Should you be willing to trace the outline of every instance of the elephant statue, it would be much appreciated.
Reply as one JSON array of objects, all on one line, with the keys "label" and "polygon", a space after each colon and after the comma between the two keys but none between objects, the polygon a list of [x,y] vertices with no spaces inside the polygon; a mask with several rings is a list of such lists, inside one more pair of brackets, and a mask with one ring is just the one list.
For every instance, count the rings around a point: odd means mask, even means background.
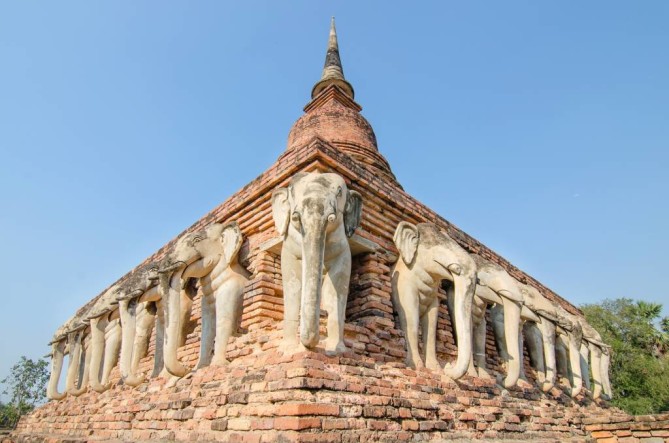
[{"label": "elephant statue", "polygon": [[163,368],[164,317],[161,312],[163,308],[158,283],[158,265],[154,264],[139,272],[137,276],[126,282],[117,292],[122,332],[120,362],[120,371],[122,380],[129,386],[137,386],[145,381],[146,377],[138,371],[140,361],[148,352],[150,338],[155,324],[156,330],[155,352],[153,376],[159,375]]},{"label": "elephant statue", "polygon": [[111,386],[109,379],[112,369],[117,365],[121,343],[121,328],[118,309],[105,308],[88,316],[91,330],[91,355],[89,371],[89,384],[92,390],[100,393],[108,390]]},{"label": "elephant statue", "polygon": [[577,317],[569,313],[560,306],[556,306],[558,321],[556,329],[557,340],[556,341],[556,367],[559,373],[570,386],[570,396],[575,397],[580,393],[583,387],[583,377],[581,359],[581,347],[583,336],[582,326]]},{"label": "elephant statue", "polygon": [[61,400],[65,398],[67,394],[66,392],[58,392],[58,385],[61,374],[64,358],[67,352],[67,336],[66,335],[55,338],[51,343],[51,368],[49,380],[47,386],[47,398],[51,400]]},{"label": "elephant statue", "polygon": [[81,325],[68,333],[67,338],[69,349],[69,364],[66,376],[66,382],[65,389],[68,395],[79,396],[87,391],[88,387],[88,376],[90,357],[90,348],[89,344],[90,340],[86,340],[86,325]]},{"label": "elephant statue", "polygon": [[[583,319],[579,318],[578,320],[581,326],[583,333],[583,341],[581,347],[582,361],[584,369],[583,374],[588,374],[588,354],[590,362],[589,367],[593,382],[592,394],[594,399],[602,397],[609,399],[611,398],[610,385],[608,381],[608,364],[604,359],[604,353],[608,351],[608,346],[603,343],[601,336],[594,328]],[[586,388],[590,389],[588,376],[584,376],[584,381],[586,384]]]},{"label": "elephant statue", "polygon": [[[454,380],[464,375],[469,365],[472,351],[472,302],[476,285],[476,265],[470,255],[450,237],[432,223],[422,223],[415,225],[408,222],[400,222],[394,234],[394,241],[400,256],[392,270],[392,299],[407,341],[407,366],[419,368],[425,366],[436,370],[440,368],[436,355],[436,332],[439,306],[438,289],[443,279],[453,283],[449,288],[449,296],[453,301],[452,315],[454,319],[458,351],[457,359],[454,365],[447,365],[443,371]],[[419,325],[422,331],[422,338],[425,362],[421,358],[418,346],[418,337]]]},{"label": "elephant statue", "polygon": [[494,305],[492,318],[493,322],[493,330],[500,355],[507,365],[507,374],[503,383],[506,388],[512,387],[517,383],[522,367],[522,348],[519,341],[521,320],[520,315],[523,299],[518,282],[512,277],[499,265],[493,263],[477,255],[472,255],[477,269],[477,281],[474,299],[474,306],[480,314],[474,316],[474,324],[475,328],[473,333],[474,347],[472,362],[477,364],[479,376],[487,376],[485,357],[486,325],[485,318],[485,309],[487,305]]},{"label": "elephant statue", "polygon": [[[346,351],[343,336],[346,306],[351,270],[351,253],[348,240],[360,224],[362,208],[362,197],[358,192],[348,189],[343,178],[336,173],[297,173],[290,181],[288,187],[275,189],[272,195],[272,215],[278,232],[283,238],[281,261],[284,293],[283,350],[291,353],[299,348],[299,343],[308,348],[313,348],[319,343],[319,322],[321,303],[327,312],[327,339],[324,347],[328,354],[338,354]],[[299,325],[300,342],[296,339]]]},{"label": "elephant statue", "polygon": [[609,400],[613,398],[613,395],[609,377],[609,372],[611,353],[611,348],[606,345],[601,348],[602,354],[600,364],[600,369],[602,389],[603,393],[606,397]]},{"label": "elephant statue", "polygon": [[555,386],[556,376],[556,325],[561,324],[563,329],[569,327],[569,323],[562,320],[558,313],[558,308],[556,304],[550,301],[540,293],[538,289],[530,285],[520,285],[524,300],[524,306],[521,312],[521,316],[531,320],[532,316],[536,317],[531,323],[527,323],[523,329],[527,343],[531,362],[537,372],[537,381],[544,392],[548,392]]},{"label": "elephant statue", "polygon": [[167,313],[165,352],[165,366],[169,373],[179,377],[183,376],[189,371],[177,358],[176,352],[178,345],[180,309],[180,289],[188,285],[190,281],[197,280],[202,293],[202,331],[199,360],[196,369],[211,365],[227,364],[226,351],[229,338],[236,332],[241,313],[244,287],[249,280],[250,274],[238,261],[238,253],[242,244],[242,233],[236,222],[225,224],[215,223],[202,230],[187,235],[178,242],[168,261],[173,262],[166,305]]}]

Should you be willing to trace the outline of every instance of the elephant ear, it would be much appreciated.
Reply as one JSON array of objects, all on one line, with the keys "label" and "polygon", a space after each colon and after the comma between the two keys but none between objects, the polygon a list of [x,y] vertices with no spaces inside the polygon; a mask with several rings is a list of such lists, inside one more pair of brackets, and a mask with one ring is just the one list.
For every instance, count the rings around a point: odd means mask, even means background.
[{"label": "elephant ear", "polygon": [[344,211],[344,226],[347,237],[351,237],[356,229],[360,226],[362,211],[362,196],[357,191],[349,190],[347,194],[347,198]]},{"label": "elephant ear", "polygon": [[402,259],[407,266],[410,266],[414,259],[416,254],[419,241],[419,233],[416,226],[408,222],[402,222],[399,223],[394,235],[393,239]]},{"label": "elephant ear", "polygon": [[221,240],[223,247],[223,260],[225,260],[225,267],[227,268],[233,259],[238,253],[241,247],[243,238],[242,237],[242,233],[236,221],[224,226],[221,232]]},{"label": "elephant ear", "polygon": [[272,213],[276,228],[280,235],[285,239],[287,234],[289,224],[290,206],[288,195],[288,188],[278,188],[273,191],[272,198]]}]

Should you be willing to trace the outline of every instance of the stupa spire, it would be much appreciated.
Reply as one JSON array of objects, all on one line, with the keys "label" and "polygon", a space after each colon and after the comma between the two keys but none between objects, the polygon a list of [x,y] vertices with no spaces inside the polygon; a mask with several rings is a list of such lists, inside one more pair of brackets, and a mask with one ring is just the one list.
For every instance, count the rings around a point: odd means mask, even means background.
[{"label": "stupa spire", "polygon": [[354,94],[353,87],[345,79],[340,57],[334,17],[332,17],[329,38],[324,67],[320,81],[316,83],[312,90],[311,98],[314,98],[327,87],[332,84],[336,85],[342,89],[342,91],[352,99],[354,98]]}]

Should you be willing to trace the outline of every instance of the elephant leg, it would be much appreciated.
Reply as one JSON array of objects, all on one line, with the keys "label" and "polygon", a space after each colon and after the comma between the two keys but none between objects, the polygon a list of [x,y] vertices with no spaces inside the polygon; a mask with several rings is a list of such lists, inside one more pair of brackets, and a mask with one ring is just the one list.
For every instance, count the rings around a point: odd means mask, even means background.
[{"label": "elephant leg", "polygon": [[436,333],[438,318],[439,300],[435,291],[429,306],[426,311],[420,319],[422,329],[423,351],[425,355],[425,366],[433,370],[440,370],[441,368],[436,356]]},{"label": "elephant leg", "polygon": [[485,312],[486,306],[484,306],[481,316],[475,322],[473,332],[473,353],[472,360],[476,368],[476,375],[481,378],[488,379],[493,378],[487,368],[486,355],[487,329],[487,322],[485,316]]},{"label": "elephant leg", "polygon": [[80,396],[88,390],[90,367],[89,369],[91,354],[91,349],[90,342],[85,342],[83,345],[84,351],[81,356],[81,361],[79,367],[78,382],[75,388],[67,393],[76,397]]},{"label": "elephant leg", "polygon": [[297,334],[298,334],[302,284],[302,266],[301,261],[291,254],[287,253],[282,253],[282,271],[284,299],[283,338],[283,342],[281,347],[284,352],[292,353],[300,349]]},{"label": "elephant leg", "polygon": [[[130,365],[130,372],[124,381],[128,386],[137,386],[145,381],[145,375],[139,373],[139,367],[141,359],[147,355],[148,351],[149,343],[154,323],[156,322],[156,313],[155,304],[151,303],[142,303],[137,306],[136,315],[136,332],[133,345],[132,358]],[[123,344],[121,353],[123,355]]]},{"label": "elephant leg", "polygon": [[609,350],[603,351],[600,364],[600,375],[602,383],[602,387],[604,396],[609,400],[613,397],[612,390],[609,377],[610,357],[610,348]]},{"label": "elephant leg", "polygon": [[58,392],[58,385],[62,370],[66,343],[64,338],[52,344],[51,365],[51,369],[49,381],[47,387],[47,398],[54,400],[61,400],[66,397],[66,392]]},{"label": "elephant leg", "polygon": [[532,322],[525,322],[523,328],[524,338],[527,345],[531,365],[536,372],[536,381],[541,386],[545,382],[546,372],[542,342],[543,339],[540,331],[536,324]]},{"label": "elephant leg", "polygon": [[490,308],[492,330],[494,335],[496,348],[500,359],[506,367],[507,372],[508,368],[509,355],[507,347],[506,333],[504,327],[504,313],[503,306],[496,304]]},{"label": "elephant leg", "polygon": [[593,381],[594,388],[593,391],[593,398],[596,399],[601,397],[602,391],[602,380],[601,376],[602,358],[602,353],[600,348],[590,342],[589,346],[591,366],[591,370]]},{"label": "elephant leg", "polygon": [[244,283],[235,281],[229,285],[225,285],[216,295],[216,334],[214,356],[211,364],[218,365],[222,365],[228,363],[226,355],[229,338],[234,335],[238,325],[242,309],[243,299]]},{"label": "elephant leg", "polygon": [[525,370],[524,357],[524,351],[525,347],[523,331],[524,325],[524,321],[521,319],[520,321],[518,338],[519,348],[519,379],[527,381]]},{"label": "elephant leg", "polygon": [[397,272],[393,276],[393,302],[397,311],[397,315],[400,321],[400,326],[404,332],[407,348],[406,363],[407,367],[418,369],[424,367],[423,361],[420,357],[418,350],[418,324],[420,321],[420,307],[418,302],[419,298],[418,292],[413,285],[409,285],[400,291],[397,290],[397,286],[402,284],[396,280],[399,278]]},{"label": "elephant leg", "polygon": [[162,300],[160,300],[155,302],[156,310],[155,342],[154,365],[151,377],[157,377],[161,375],[165,369],[164,360],[165,325],[165,319],[164,306]]},{"label": "elephant leg", "polygon": [[203,291],[201,298],[201,338],[199,359],[195,369],[199,369],[209,365],[213,356],[214,348],[214,341],[216,337],[216,325],[217,319],[216,300],[213,294]]},{"label": "elephant leg", "polygon": [[556,378],[556,335],[555,324],[544,318],[542,318],[539,327],[541,332],[543,345],[545,370],[545,379],[542,385],[542,389],[544,392],[548,392],[554,387]]},{"label": "elephant leg", "polygon": [[567,346],[565,342],[564,335],[558,335],[556,341],[556,363],[557,375],[560,381],[565,384],[570,388],[571,388],[569,372],[568,367],[569,366],[568,359],[568,355]]},{"label": "elephant leg", "polygon": [[590,378],[589,376],[590,372],[589,363],[588,364],[589,358],[589,349],[587,343],[582,341],[580,349],[580,367],[583,380],[583,385],[587,390],[591,390]]},{"label": "elephant leg", "polygon": [[350,274],[350,257],[343,256],[330,265],[330,268],[323,278],[321,295],[327,306],[327,338],[325,342],[325,349],[326,353],[336,355],[349,351],[344,342],[344,332],[346,308],[348,293]]}]

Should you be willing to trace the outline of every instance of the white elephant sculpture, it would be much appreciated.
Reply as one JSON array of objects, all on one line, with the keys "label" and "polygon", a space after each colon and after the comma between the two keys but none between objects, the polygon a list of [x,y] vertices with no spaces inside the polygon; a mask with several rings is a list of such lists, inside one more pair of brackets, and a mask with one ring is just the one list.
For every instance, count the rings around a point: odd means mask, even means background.
[{"label": "white elephant sculpture", "polygon": [[522,348],[519,344],[520,328],[521,322],[520,315],[523,299],[518,282],[499,265],[493,263],[475,254],[473,258],[477,268],[477,282],[474,300],[475,310],[479,314],[474,316],[474,349],[472,365],[475,361],[478,369],[479,376],[487,376],[485,357],[486,325],[485,318],[485,310],[487,305],[494,305],[493,324],[493,329],[501,358],[506,361],[507,373],[503,383],[506,388],[515,386],[521,373],[522,367]]},{"label": "white elephant sculpture", "polygon": [[164,333],[164,319],[161,295],[158,284],[158,264],[152,264],[128,280],[118,291],[118,300],[122,330],[122,336],[120,360],[120,371],[123,382],[130,386],[137,386],[146,380],[146,376],[138,371],[140,360],[147,355],[150,339],[155,324],[156,333],[153,376],[158,376],[164,368],[163,357]]},{"label": "white elephant sculpture", "polygon": [[66,335],[55,338],[51,343],[51,364],[50,377],[47,386],[47,398],[51,400],[61,400],[66,397],[67,393],[58,391],[58,385],[62,370],[64,359],[67,352],[67,336]]},{"label": "white elephant sculpture", "polygon": [[79,396],[87,392],[90,368],[89,366],[91,353],[90,340],[90,329],[86,325],[82,325],[77,328],[72,330],[68,333],[68,337],[70,361],[67,374],[65,388],[68,395]]},{"label": "white elephant sculpture", "polygon": [[238,253],[242,244],[242,233],[236,222],[225,224],[215,223],[197,232],[192,233],[180,239],[167,261],[172,265],[166,270],[161,270],[161,284],[164,290],[166,305],[166,330],[164,360],[167,371],[174,376],[182,377],[190,370],[177,359],[177,351],[182,333],[182,289],[188,286],[190,281],[197,280],[201,289],[202,332],[199,359],[196,369],[212,364],[219,365],[227,363],[225,355],[229,339],[236,330],[241,313],[244,286],[248,282],[250,274],[238,261]]},{"label": "white elephant sculpture", "polygon": [[121,343],[121,327],[118,309],[105,308],[100,311],[96,311],[86,319],[90,322],[91,334],[91,354],[89,368],[89,384],[91,389],[100,393],[106,391],[111,387],[111,383],[109,379],[112,369],[117,365]]},{"label": "white elephant sculpture", "polygon": [[[438,289],[442,280],[448,280],[454,283],[449,289],[449,298],[453,299],[453,316],[458,349],[457,359],[454,365],[447,365],[444,371],[450,378],[457,379],[464,375],[469,365],[472,350],[471,311],[476,282],[476,269],[474,261],[466,251],[435,225],[430,223],[423,223],[416,225],[402,221],[395,230],[394,241],[400,256],[392,271],[392,297],[407,343],[407,366],[420,368],[424,365],[433,369],[439,369],[436,353],[436,332],[439,306]],[[423,349],[425,354],[425,362],[421,359],[418,347],[418,334],[419,326],[422,330]]]},{"label": "white elephant sculpture", "polygon": [[[348,240],[360,224],[362,208],[362,198],[359,193],[348,189],[343,178],[336,173],[297,173],[291,180],[288,187],[275,189],[272,196],[272,213],[276,228],[283,239],[281,261],[284,295],[283,350],[289,352],[299,349],[299,343],[308,348],[314,348],[319,342],[319,322],[321,303],[327,312],[327,337],[325,348],[327,353],[337,354],[346,351],[343,334],[351,268],[351,253]],[[299,325],[300,342],[296,339]]]}]

